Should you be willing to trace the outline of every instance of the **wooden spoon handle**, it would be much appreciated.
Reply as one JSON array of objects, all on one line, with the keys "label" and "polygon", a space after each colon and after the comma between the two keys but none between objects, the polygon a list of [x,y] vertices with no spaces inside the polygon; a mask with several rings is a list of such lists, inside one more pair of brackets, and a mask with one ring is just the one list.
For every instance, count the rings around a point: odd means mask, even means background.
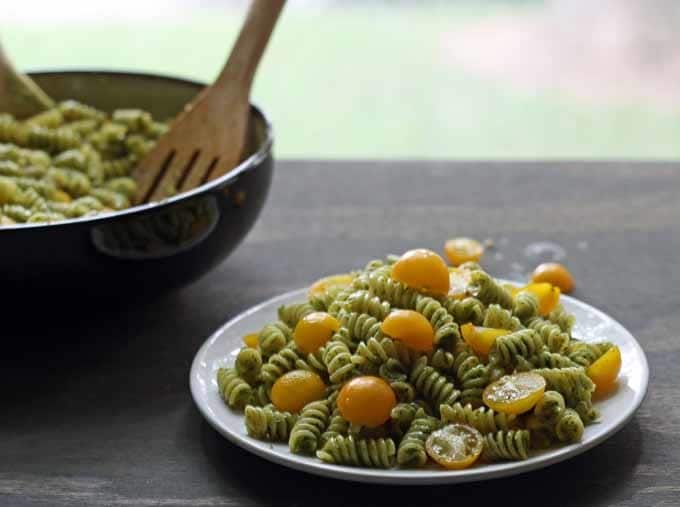
[{"label": "wooden spoon handle", "polygon": [[54,106],[54,101],[32,80],[28,76],[18,73],[0,46],[0,112],[7,112],[13,114],[15,117],[22,118],[36,114]]},{"label": "wooden spoon handle", "polygon": [[239,89],[248,96],[257,67],[286,0],[253,0],[242,28],[235,43],[228,60],[212,87],[224,90],[230,89],[235,90]]}]

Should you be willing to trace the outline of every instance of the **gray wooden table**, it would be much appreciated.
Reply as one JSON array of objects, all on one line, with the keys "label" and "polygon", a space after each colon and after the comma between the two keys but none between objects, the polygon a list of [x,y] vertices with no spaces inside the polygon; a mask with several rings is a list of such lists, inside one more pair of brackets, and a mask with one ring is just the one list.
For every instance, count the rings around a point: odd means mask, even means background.
[{"label": "gray wooden table", "polygon": [[[44,295],[25,306],[34,313],[2,311],[0,366],[0,505],[181,505],[204,506],[231,505],[323,506],[342,505],[480,505],[517,500],[525,504],[655,506],[680,506],[680,166],[660,163],[289,162],[278,165],[270,200],[260,222],[242,246],[220,268],[192,286],[159,299],[154,305],[117,308],[110,304],[84,315],[76,307],[43,313],[59,295]],[[560,244],[579,285],[575,295],[619,319],[642,342],[652,369],[649,393],[639,412],[624,429],[600,446],[568,462],[522,476],[482,483],[448,487],[388,487],[350,484],[291,471],[251,455],[224,440],[204,422],[193,405],[188,388],[189,365],[200,344],[217,326],[258,301],[306,284],[317,276],[360,266],[372,258],[418,246],[440,249],[444,238],[461,235],[494,239],[498,248],[487,255],[485,264],[496,276],[532,266],[522,252],[528,243],[545,240]]]}]

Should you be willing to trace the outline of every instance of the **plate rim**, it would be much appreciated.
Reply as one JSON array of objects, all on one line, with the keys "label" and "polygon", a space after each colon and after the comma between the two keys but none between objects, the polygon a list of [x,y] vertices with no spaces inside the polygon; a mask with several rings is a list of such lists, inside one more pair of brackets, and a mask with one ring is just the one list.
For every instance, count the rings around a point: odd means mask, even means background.
[{"label": "plate rim", "polygon": [[231,327],[265,307],[305,294],[308,287],[288,291],[267,299],[239,313],[222,325],[209,336],[197,351],[192,362],[189,379],[191,393],[194,403],[203,417],[217,432],[239,447],[269,461],[286,467],[320,476],[347,481],[378,484],[408,485],[449,484],[479,481],[511,476],[547,467],[560,462],[568,460],[589,450],[618,433],[633,417],[647,396],[650,372],[647,358],[643,348],[632,333],[616,319],[587,303],[567,295],[561,296],[571,303],[585,308],[599,317],[610,321],[632,339],[632,344],[637,349],[642,362],[641,388],[635,395],[633,402],[628,408],[624,416],[608,431],[598,435],[586,442],[561,447],[562,452],[555,454],[540,455],[533,460],[512,462],[512,466],[495,469],[487,467],[453,471],[438,470],[430,474],[412,475],[408,473],[413,471],[394,469],[387,470],[341,466],[317,462],[308,462],[302,458],[295,459],[287,457],[261,447],[233,431],[208,410],[208,404],[199,401],[202,393],[198,374],[205,355],[212,345]]}]

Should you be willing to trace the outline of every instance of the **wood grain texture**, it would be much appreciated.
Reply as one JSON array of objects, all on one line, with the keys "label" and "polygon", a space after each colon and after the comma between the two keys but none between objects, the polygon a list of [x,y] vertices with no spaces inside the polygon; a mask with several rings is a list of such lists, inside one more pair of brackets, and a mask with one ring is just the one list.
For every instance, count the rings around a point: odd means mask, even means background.
[{"label": "wood grain texture", "polygon": [[[146,305],[96,305],[82,312],[69,303],[31,304],[3,314],[3,351],[0,361],[0,505],[71,505],[254,506],[493,505],[662,506],[680,504],[680,317],[680,167],[665,163],[293,162],[279,163],[268,206],[254,231],[228,261],[198,283]],[[620,320],[641,342],[651,365],[650,391],[639,412],[626,427],[602,445],[570,461],[518,477],[450,487],[392,487],[350,484],[291,471],[249,454],[224,440],[204,422],[194,407],[188,389],[188,372],[194,353],[210,333],[224,321],[261,300],[304,285],[316,277],[362,265],[372,258],[418,246],[440,249],[445,238],[457,235],[493,238],[498,248],[486,256],[486,265],[495,275],[508,275],[516,262],[531,267],[521,252],[528,243],[542,239],[562,244],[578,285],[575,295]]]}]

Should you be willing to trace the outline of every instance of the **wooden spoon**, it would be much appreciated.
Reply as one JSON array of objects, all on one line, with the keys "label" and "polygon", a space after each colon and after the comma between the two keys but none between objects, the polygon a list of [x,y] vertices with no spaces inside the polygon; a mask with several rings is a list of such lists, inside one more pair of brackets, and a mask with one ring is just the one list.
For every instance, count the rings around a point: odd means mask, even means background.
[{"label": "wooden spoon", "polygon": [[41,112],[54,106],[54,102],[34,81],[24,74],[17,72],[0,45],[0,112],[9,113],[18,118],[25,118]]},{"label": "wooden spoon", "polygon": [[188,190],[226,173],[238,165],[244,149],[250,109],[249,96],[254,74],[284,4],[286,0],[254,0],[230,56],[214,84],[206,89],[174,120],[169,131],[160,138],[156,146],[140,163],[132,173],[138,184],[136,203],[159,200],[175,193]]}]

